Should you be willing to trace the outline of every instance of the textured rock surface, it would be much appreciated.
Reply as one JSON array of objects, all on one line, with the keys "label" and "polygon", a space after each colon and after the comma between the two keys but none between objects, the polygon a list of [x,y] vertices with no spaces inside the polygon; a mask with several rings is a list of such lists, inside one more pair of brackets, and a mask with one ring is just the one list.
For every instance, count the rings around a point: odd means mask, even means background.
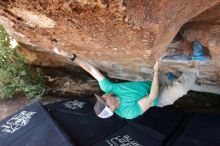
[{"label": "textured rock surface", "polygon": [[219,63],[220,55],[220,4],[219,4],[214,7],[204,12],[191,20],[182,27],[182,36],[184,40],[185,43],[190,43],[194,40],[198,40],[202,43],[204,47],[208,48],[209,52],[211,56],[211,61],[209,65],[202,65],[199,67],[201,71],[200,76],[200,78],[204,80],[201,82],[211,85],[211,84],[215,84],[220,85],[220,61]]},{"label": "textured rock surface", "polygon": [[[191,44],[193,40],[199,39],[209,50],[213,60],[210,65],[204,65],[199,68],[201,76],[199,78],[200,85],[193,90],[203,90],[211,92],[220,93],[219,88],[220,82],[219,78],[220,70],[218,61],[219,53],[219,8],[220,0],[175,0],[136,0],[138,1],[126,0],[122,1],[118,0],[111,1],[93,0],[69,0],[65,1],[57,0],[39,0],[35,1],[23,0],[5,0],[0,2],[0,23],[4,25],[10,35],[14,37],[21,45],[25,49],[21,50],[30,63],[46,66],[70,66],[71,64],[64,59],[54,55],[51,51],[54,47],[59,48],[86,58],[111,77],[130,80],[141,80],[151,78],[152,72],[152,67],[156,58],[162,55],[166,52],[168,46],[173,46],[171,42],[179,31],[184,45],[180,46],[176,46],[177,51],[179,49],[191,50]],[[168,71],[180,72],[189,69],[191,64],[166,63],[162,67],[163,72]]]},{"label": "textured rock surface", "polygon": [[43,68],[43,72],[46,85],[46,90],[45,95],[50,96],[70,97],[75,96],[89,95],[94,94],[94,93],[99,94],[101,91],[99,87],[98,82],[88,74],[81,69],[79,67],[78,71],[73,71],[68,69],[62,68]]}]

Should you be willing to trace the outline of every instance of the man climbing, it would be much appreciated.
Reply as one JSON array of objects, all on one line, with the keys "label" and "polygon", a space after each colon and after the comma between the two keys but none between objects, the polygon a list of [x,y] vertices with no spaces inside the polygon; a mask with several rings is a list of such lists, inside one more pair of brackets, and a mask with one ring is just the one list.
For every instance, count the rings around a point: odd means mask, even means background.
[{"label": "man climbing", "polygon": [[97,115],[102,118],[107,118],[114,114],[113,112],[123,118],[130,119],[136,118],[137,116],[141,115],[151,107],[154,106],[158,106],[162,107],[174,103],[174,101],[186,94],[190,89],[194,83],[196,79],[196,74],[192,73],[187,74],[185,73],[178,79],[173,82],[172,86],[162,86],[159,92],[159,81],[158,77],[159,71],[159,64],[157,61],[154,66],[154,73],[152,81],[139,81],[120,83],[113,83],[108,79],[98,70],[84,59],[73,54],[74,55],[61,51],[63,50],[54,49],[55,53],[66,57],[80,66],[86,71],[92,75],[99,83],[100,87],[105,93],[101,98],[96,95],[98,100],[94,108]]}]

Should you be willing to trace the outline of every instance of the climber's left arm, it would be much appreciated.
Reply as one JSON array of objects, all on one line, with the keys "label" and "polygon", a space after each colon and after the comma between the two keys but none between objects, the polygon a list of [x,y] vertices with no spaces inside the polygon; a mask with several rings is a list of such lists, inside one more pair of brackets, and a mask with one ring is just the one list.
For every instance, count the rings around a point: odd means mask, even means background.
[{"label": "climber's left arm", "polygon": [[151,106],[155,98],[157,98],[159,89],[159,81],[158,76],[159,64],[157,61],[156,64],[154,66],[154,74],[151,88],[150,93],[149,95],[144,97],[138,101],[138,103],[141,108],[143,112],[147,111]]}]

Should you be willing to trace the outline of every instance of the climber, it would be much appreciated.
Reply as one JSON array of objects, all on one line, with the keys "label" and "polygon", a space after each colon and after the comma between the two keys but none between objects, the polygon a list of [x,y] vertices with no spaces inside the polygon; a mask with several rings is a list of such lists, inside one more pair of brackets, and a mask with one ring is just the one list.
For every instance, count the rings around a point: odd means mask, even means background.
[{"label": "climber", "polygon": [[154,73],[152,81],[137,81],[121,83],[113,83],[108,79],[98,70],[84,59],[73,54],[69,54],[61,50],[55,48],[54,52],[65,57],[66,57],[80,66],[86,71],[92,75],[99,83],[100,87],[105,93],[101,98],[96,94],[97,101],[94,107],[95,112],[99,117],[103,118],[107,118],[113,115],[113,111],[118,115],[123,118],[130,119],[136,118],[137,116],[141,115],[151,107],[156,106],[162,107],[167,105],[172,104],[179,98],[186,94],[190,89],[193,85],[196,79],[195,73],[183,73],[182,76],[173,82],[172,86],[163,86],[159,88],[159,81],[158,77],[159,71],[159,64],[157,61],[154,66]]}]

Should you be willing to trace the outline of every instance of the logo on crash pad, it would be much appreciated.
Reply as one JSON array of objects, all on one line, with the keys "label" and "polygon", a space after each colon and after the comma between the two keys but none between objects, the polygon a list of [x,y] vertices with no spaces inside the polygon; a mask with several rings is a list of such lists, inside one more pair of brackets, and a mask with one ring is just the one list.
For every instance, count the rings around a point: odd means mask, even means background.
[{"label": "logo on crash pad", "polygon": [[106,143],[110,145],[111,146],[143,146],[136,141],[130,136],[129,135],[125,135],[123,136],[117,136],[110,139],[106,140]]},{"label": "logo on crash pad", "polygon": [[86,103],[85,102],[81,102],[77,100],[73,100],[75,101],[68,101],[62,104],[67,108],[69,108],[75,110],[75,109],[79,109],[83,108]]},{"label": "logo on crash pad", "polygon": [[13,133],[18,130],[22,127],[26,126],[29,122],[32,117],[32,116],[36,114],[36,112],[23,111],[18,114],[14,116],[5,123],[6,124],[1,125],[1,127],[2,129],[3,127],[2,132],[10,133]]}]

